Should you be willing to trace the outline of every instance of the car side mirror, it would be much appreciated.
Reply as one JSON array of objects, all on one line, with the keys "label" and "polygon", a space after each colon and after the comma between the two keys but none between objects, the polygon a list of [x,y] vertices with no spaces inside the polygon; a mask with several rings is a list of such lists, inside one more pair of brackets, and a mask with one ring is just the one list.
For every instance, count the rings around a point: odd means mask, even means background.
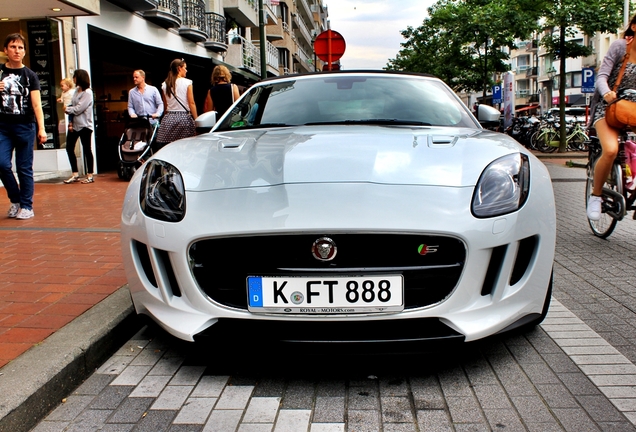
[{"label": "car side mirror", "polygon": [[486,105],[479,105],[477,111],[477,116],[478,120],[483,127],[487,128],[499,125],[500,119],[501,114],[499,110],[493,107]]},{"label": "car side mirror", "polygon": [[195,119],[196,131],[197,134],[200,134],[209,132],[215,124],[217,119],[217,111],[210,111],[205,113],[204,113],[199,116]]}]

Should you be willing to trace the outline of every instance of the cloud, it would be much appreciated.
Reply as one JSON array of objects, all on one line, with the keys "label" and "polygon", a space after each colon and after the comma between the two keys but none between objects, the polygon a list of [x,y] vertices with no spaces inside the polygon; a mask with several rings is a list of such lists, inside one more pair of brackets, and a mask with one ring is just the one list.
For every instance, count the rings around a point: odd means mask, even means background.
[{"label": "cloud", "polygon": [[405,41],[400,32],[409,26],[418,27],[427,15],[427,8],[434,2],[430,0],[407,0],[399,1],[379,0],[371,1],[337,0],[327,4],[331,29],[340,33],[344,38],[347,44],[345,53],[341,59],[342,69],[382,69],[388,62],[389,58],[395,58],[400,49],[400,43]]}]

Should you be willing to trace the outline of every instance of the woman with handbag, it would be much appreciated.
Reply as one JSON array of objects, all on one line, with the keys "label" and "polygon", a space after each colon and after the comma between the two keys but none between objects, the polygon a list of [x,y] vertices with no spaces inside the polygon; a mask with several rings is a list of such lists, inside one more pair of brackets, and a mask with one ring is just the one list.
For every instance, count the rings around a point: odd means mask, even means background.
[{"label": "woman with handbag", "polygon": [[[619,92],[625,89],[636,88],[636,45],[633,41],[636,30],[636,15],[634,15],[624,32],[623,38],[613,42],[604,58],[596,79],[596,86],[591,105],[591,114],[589,127],[594,127],[602,147],[602,153],[595,166],[593,189],[587,204],[587,217],[591,220],[599,220],[601,215],[602,193],[603,185],[609,174],[614,160],[618,152],[618,137],[622,127],[631,125],[622,124],[615,119],[613,104]],[[636,102],[636,98],[626,97],[626,101]]]},{"label": "woman with handbag", "polygon": [[162,96],[166,112],[161,122],[157,136],[157,147],[160,148],[167,144],[180,139],[196,135],[196,129],[194,120],[197,116],[197,112],[193,94],[192,81],[186,78],[187,69],[186,62],[182,59],[176,59],[171,62],[169,72],[166,79],[162,84]]}]

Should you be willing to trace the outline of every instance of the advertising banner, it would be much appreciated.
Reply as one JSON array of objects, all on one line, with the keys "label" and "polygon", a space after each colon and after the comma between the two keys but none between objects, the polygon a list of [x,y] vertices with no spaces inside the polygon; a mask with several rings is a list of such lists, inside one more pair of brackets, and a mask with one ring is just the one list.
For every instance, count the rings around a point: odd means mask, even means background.
[{"label": "advertising banner", "polygon": [[51,37],[50,23],[47,21],[27,21],[28,43],[28,47],[30,63],[29,67],[37,74],[40,82],[41,92],[41,99],[45,126],[48,140],[43,144],[38,144],[38,149],[50,149],[59,148],[57,121],[56,98],[54,92],[54,74],[52,57],[50,47],[52,42]]},{"label": "advertising banner", "polygon": [[512,124],[512,119],[514,116],[515,107],[514,106],[515,101],[513,85],[514,85],[514,75],[510,72],[506,72],[504,75],[504,90],[503,94],[504,98],[504,128],[506,128]]}]

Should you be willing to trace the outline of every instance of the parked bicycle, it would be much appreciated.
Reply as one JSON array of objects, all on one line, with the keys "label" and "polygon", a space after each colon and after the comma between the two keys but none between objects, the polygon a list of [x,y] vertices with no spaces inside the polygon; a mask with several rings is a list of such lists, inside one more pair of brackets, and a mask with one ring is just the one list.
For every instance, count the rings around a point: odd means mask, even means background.
[{"label": "parked bicycle", "polygon": [[[559,124],[553,118],[547,118],[543,120],[541,128],[533,135],[531,139],[533,146],[538,150],[545,153],[551,153],[557,150],[560,145],[560,133]],[[581,124],[577,121],[570,121],[566,126],[566,151],[587,151],[587,144],[589,138]]]}]

